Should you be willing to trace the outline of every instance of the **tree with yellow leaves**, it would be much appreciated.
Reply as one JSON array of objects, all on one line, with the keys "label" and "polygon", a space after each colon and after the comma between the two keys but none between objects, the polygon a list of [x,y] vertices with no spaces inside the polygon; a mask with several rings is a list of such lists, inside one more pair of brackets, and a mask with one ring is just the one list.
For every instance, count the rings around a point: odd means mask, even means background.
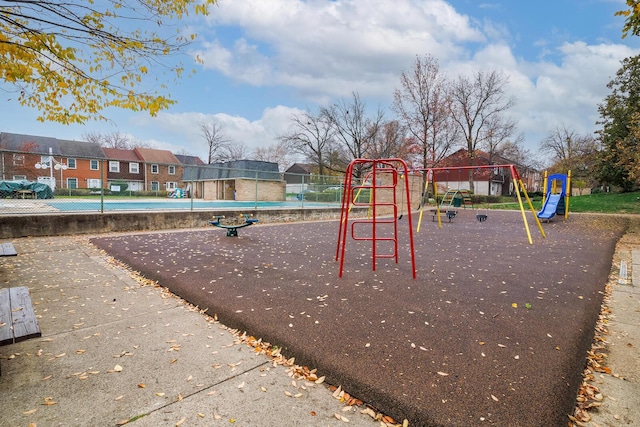
[{"label": "tree with yellow leaves", "polygon": [[183,52],[196,36],[178,23],[190,13],[206,16],[216,0],[71,0],[66,2],[21,0],[11,1],[0,0],[0,91],[7,93],[9,97],[16,96],[21,105],[37,109],[40,113],[38,120],[65,123],[82,123],[90,119],[106,119],[102,110],[112,107],[149,112],[152,116],[176,102],[162,93],[167,91],[167,80],[177,79],[184,73],[184,65],[171,57]]},{"label": "tree with yellow leaves", "polygon": [[640,35],[640,0],[626,0],[626,2],[628,9],[619,11],[614,14],[617,16],[622,16],[626,17],[625,23],[623,28],[622,37],[623,39],[630,33],[635,36]]}]

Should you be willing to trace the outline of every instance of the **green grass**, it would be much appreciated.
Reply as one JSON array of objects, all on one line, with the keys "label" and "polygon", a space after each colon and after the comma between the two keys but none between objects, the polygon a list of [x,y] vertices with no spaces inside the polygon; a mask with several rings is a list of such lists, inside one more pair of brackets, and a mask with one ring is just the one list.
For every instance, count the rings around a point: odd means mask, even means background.
[{"label": "green grass", "polygon": [[[574,196],[570,198],[569,207],[569,212],[586,212],[611,213],[640,214],[640,192],[631,192],[629,193],[601,193],[579,196]],[[516,200],[513,202],[491,204],[483,207],[494,209],[511,209],[516,210],[520,208]],[[542,206],[541,200],[533,200],[533,205],[536,210],[540,210]],[[527,204],[523,197],[524,209],[528,209]]]}]

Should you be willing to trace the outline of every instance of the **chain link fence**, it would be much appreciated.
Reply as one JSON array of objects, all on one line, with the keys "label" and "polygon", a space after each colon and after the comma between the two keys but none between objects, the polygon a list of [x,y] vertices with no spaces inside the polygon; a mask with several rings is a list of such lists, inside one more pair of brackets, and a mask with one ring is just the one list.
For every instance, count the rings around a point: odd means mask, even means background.
[{"label": "chain link fence", "polygon": [[[96,213],[130,211],[146,211],[260,209],[340,208],[343,194],[343,176],[283,173],[276,170],[233,168],[217,165],[198,166],[163,164],[140,164],[132,170],[137,174],[128,173],[131,169],[128,165],[125,173],[121,173],[122,161],[117,167],[114,161],[101,160],[97,164],[97,171],[89,168],[96,165],[89,159],[42,161],[38,156],[38,163],[45,167],[12,174],[3,174],[4,179],[0,183],[0,215],[29,215],[71,213]],[[79,167],[82,160],[87,160],[88,171],[82,172]],[[55,168],[56,164],[72,164],[75,168]],[[368,197],[365,193],[357,197]]]}]

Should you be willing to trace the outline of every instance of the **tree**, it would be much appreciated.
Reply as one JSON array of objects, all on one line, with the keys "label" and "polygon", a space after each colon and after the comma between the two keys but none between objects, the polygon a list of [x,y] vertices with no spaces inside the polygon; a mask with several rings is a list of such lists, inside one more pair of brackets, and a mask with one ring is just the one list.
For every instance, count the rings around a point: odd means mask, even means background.
[{"label": "tree", "polygon": [[[107,106],[139,111],[148,111],[152,116],[176,102],[158,92],[167,90],[166,83],[158,80],[158,76],[165,73],[180,77],[185,67],[178,61],[171,63],[166,59],[182,51],[194,40],[195,34],[183,33],[179,27],[170,32],[172,19],[180,20],[192,11],[205,16],[216,0],[133,0],[126,2],[118,0],[60,2],[51,0],[35,1],[0,1],[0,77],[4,83],[4,92],[15,93],[21,105],[37,109],[40,113],[38,120],[65,123],[82,123],[90,119],[106,119],[102,112]],[[155,25],[164,32],[152,30]]]},{"label": "tree", "polygon": [[83,133],[82,138],[89,142],[98,144],[102,147],[129,150],[136,148],[153,148],[153,144],[147,142],[143,142],[136,139],[131,139],[129,135],[123,134],[118,131],[104,134],[99,132],[91,131],[89,132]]},{"label": "tree", "polygon": [[600,121],[597,123],[603,126],[598,132],[603,149],[598,158],[598,176],[602,181],[619,186],[626,191],[630,191],[636,186],[640,184],[640,180],[634,177],[634,165],[628,154],[637,152],[640,147],[640,142],[637,137],[640,124],[638,117],[640,110],[640,55],[623,59],[621,68],[617,71],[616,76],[607,86],[612,91],[599,106]]},{"label": "tree", "polygon": [[231,142],[224,134],[222,125],[219,123],[212,120],[210,121],[204,121],[200,123],[201,134],[204,137],[208,147],[207,163],[209,164],[223,162],[231,160]]},{"label": "tree", "polygon": [[98,144],[102,147],[108,148],[112,148],[129,150],[134,148],[127,135],[121,134],[120,132],[116,131],[109,134],[102,134],[98,132],[93,131],[82,134],[82,138],[89,142]]},{"label": "tree", "polygon": [[[344,158],[345,165],[355,159],[372,157],[372,150],[375,139],[380,128],[383,122],[383,112],[379,108],[373,118],[366,117],[366,104],[360,100],[358,92],[352,92],[353,102],[349,104],[344,98],[330,107],[321,109],[321,113],[331,125],[335,132],[335,137],[344,150],[342,150],[348,157]],[[365,175],[362,165],[357,165],[354,169],[354,174],[356,178],[361,178]]]},{"label": "tree", "polygon": [[[490,163],[494,161],[494,155],[498,153],[503,145],[509,142],[511,135],[515,132],[516,126],[515,122],[513,120],[502,115],[497,115],[490,118],[487,123],[486,137],[481,147],[489,154]],[[521,134],[519,138],[523,138]]]},{"label": "tree", "polygon": [[439,65],[436,59],[430,55],[426,55],[423,60],[417,57],[410,72],[402,72],[400,78],[400,87],[394,91],[394,109],[402,121],[414,143],[413,151],[419,154],[419,167],[426,168],[436,166],[438,162],[449,154],[452,146],[458,136],[458,129],[451,117],[451,98],[448,92],[448,80],[439,72]]},{"label": "tree", "polygon": [[255,160],[277,163],[281,172],[283,172],[294,163],[292,156],[287,147],[282,141],[268,146],[255,148],[252,155]]},{"label": "tree", "polygon": [[515,140],[506,141],[497,149],[496,154],[502,158],[519,166],[526,167],[524,168],[540,169],[541,165],[540,160],[530,150],[523,147],[524,138],[521,133]]},{"label": "tree", "polygon": [[394,158],[408,159],[410,156],[410,141],[405,136],[405,130],[398,120],[393,120],[382,123],[379,130],[374,137],[370,149],[370,157],[375,159]]},{"label": "tree", "polygon": [[[461,76],[452,84],[450,93],[452,98],[451,114],[464,139],[464,148],[467,150],[469,165],[473,165],[474,156],[477,149],[484,144],[497,133],[501,132],[500,126],[508,125],[510,121],[501,119],[507,110],[515,104],[515,98],[506,96],[505,90],[508,80],[504,75],[495,71],[489,72],[478,71],[472,78]],[[469,169],[469,186],[472,192],[474,188],[473,179],[473,171]],[[502,138],[510,136],[503,133]]]},{"label": "tree", "polygon": [[304,156],[309,162],[317,166],[319,175],[325,175],[326,157],[330,151],[334,142],[334,130],[327,116],[321,113],[314,115],[309,110],[301,114],[294,114],[292,117],[292,123],[287,133],[278,137],[279,141],[291,151]]},{"label": "tree", "polygon": [[540,152],[551,154],[553,163],[549,169],[555,173],[565,173],[571,169],[572,175],[575,179],[582,179],[586,181],[592,181],[590,178],[592,173],[596,156],[598,152],[598,144],[595,138],[590,134],[581,135],[563,125],[553,130],[548,133],[546,138],[540,144]]},{"label": "tree", "polygon": [[626,0],[626,2],[628,9],[622,10],[615,13],[615,16],[622,16],[626,17],[625,23],[623,27],[622,38],[626,38],[626,36],[630,33],[635,36],[640,35],[640,0]]}]

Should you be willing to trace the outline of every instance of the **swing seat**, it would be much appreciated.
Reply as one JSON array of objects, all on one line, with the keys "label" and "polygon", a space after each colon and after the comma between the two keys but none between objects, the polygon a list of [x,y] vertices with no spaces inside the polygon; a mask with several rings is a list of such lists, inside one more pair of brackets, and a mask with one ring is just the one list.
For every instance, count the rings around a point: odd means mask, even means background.
[{"label": "swing seat", "polygon": [[477,220],[482,223],[482,222],[486,221],[488,217],[487,216],[486,214],[477,214],[476,217]]}]

